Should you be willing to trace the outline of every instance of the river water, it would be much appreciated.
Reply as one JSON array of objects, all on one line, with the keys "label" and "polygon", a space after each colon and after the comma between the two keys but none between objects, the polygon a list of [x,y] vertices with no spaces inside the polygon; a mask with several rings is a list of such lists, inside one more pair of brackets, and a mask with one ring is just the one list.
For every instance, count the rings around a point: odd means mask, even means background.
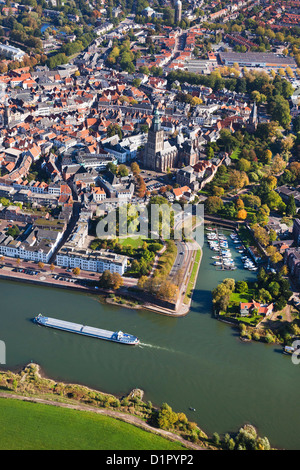
[{"label": "river water", "polygon": [[[300,449],[300,424],[297,420],[300,382],[300,366],[293,365],[290,357],[283,355],[279,346],[256,343],[244,343],[240,341],[237,332],[228,325],[213,319],[211,315],[211,290],[226,277],[233,277],[237,280],[255,279],[255,273],[243,270],[239,256],[236,252],[238,270],[230,272],[218,271],[212,264],[212,252],[205,246],[190,313],[185,318],[171,318],[143,310],[133,310],[101,303],[97,297],[74,292],[0,280],[1,307],[0,316],[0,339],[6,342],[7,369],[15,369],[31,361],[39,363],[47,376],[62,381],[85,384],[99,390],[121,396],[137,387],[145,390],[145,399],[159,406],[166,401],[177,412],[182,411],[208,433],[237,431],[240,426],[247,422],[257,426],[261,435],[267,435],[273,445],[281,448]],[[31,319],[40,312],[49,316],[111,330],[121,330],[138,336],[142,342],[140,346],[132,347],[45,328],[32,323]],[[189,407],[195,408],[196,412],[190,411]]]}]

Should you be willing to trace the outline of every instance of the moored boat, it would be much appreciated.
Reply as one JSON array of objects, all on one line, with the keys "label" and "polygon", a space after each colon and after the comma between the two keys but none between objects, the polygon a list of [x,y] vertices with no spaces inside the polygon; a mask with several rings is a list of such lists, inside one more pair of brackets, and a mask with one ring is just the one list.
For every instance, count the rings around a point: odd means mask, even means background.
[{"label": "moored boat", "polygon": [[138,338],[130,334],[119,331],[115,332],[74,323],[61,320],[44,316],[40,314],[34,318],[34,322],[40,325],[69,332],[75,333],[96,338],[129,345],[138,345],[140,341]]}]

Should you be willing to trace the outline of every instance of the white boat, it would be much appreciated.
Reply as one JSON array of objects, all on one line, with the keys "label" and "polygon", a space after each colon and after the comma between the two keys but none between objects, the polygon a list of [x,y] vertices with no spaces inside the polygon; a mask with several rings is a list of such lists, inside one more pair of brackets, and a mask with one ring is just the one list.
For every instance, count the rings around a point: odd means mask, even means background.
[{"label": "white boat", "polygon": [[69,332],[101,339],[110,341],[117,342],[129,345],[137,345],[141,342],[137,337],[127,333],[123,333],[122,331],[116,331],[116,332],[83,325],[44,316],[40,314],[34,318],[34,322],[40,325]]}]

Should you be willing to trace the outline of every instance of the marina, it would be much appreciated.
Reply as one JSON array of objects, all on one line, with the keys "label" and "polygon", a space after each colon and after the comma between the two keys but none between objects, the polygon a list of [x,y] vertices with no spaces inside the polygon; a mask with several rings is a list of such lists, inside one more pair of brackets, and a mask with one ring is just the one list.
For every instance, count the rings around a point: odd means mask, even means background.
[{"label": "marina", "polygon": [[[218,228],[213,229],[210,226],[206,235],[208,244],[210,249],[218,254],[211,257],[214,261],[213,260],[213,265],[222,270],[236,270],[237,268],[234,259],[233,259],[231,250],[229,247],[227,236],[220,232]],[[239,237],[234,231],[229,236],[234,246],[234,250],[238,253],[242,255],[241,258],[243,265],[244,269],[251,271],[257,271],[258,268],[251,258],[247,255],[247,251]]]}]

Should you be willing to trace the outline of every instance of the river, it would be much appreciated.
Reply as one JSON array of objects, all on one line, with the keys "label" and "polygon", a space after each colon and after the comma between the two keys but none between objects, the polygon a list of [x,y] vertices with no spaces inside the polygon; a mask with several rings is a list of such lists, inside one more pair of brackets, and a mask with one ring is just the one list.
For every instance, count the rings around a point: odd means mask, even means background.
[{"label": "river", "polygon": [[[6,369],[16,369],[31,361],[39,363],[46,375],[57,380],[82,384],[120,396],[128,393],[135,387],[145,390],[145,399],[159,406],[165,401],[176,411],[186,413],[190,420],[195,421],[208,433],[237,431],[240,426],[248,421],[257,427],[260,434],[268,437],[273,445],[280,448],[300,449],[300,424],[296,421],[300,382],[300,366],[293,365],[290,357],[282,354],[279,346],[256,343],[244,343],[240,341],[237,332],[229,326],[211,318],[211,291],[224,277],[233,277],[238,280],[255,278],[255,273],[243,270],[241,260],[236,260],[241,269],[230,272],[218,271],[212,264],[212,252],[205,246],[190,313],[185,318],[171,318],[143,310],[133,310],[101,303],[97,297],[69,291],[5,281],[0,282],[1,305],[0,322],[0,339],[6,343],[7,362]],[[111,330],[121,330],[138,336],[142,344],[136,348],[44,328],[33,324],[31,320],[39,312],[54,317]],[[195,412],[189,411],[189,407],[196,408]]]}]

